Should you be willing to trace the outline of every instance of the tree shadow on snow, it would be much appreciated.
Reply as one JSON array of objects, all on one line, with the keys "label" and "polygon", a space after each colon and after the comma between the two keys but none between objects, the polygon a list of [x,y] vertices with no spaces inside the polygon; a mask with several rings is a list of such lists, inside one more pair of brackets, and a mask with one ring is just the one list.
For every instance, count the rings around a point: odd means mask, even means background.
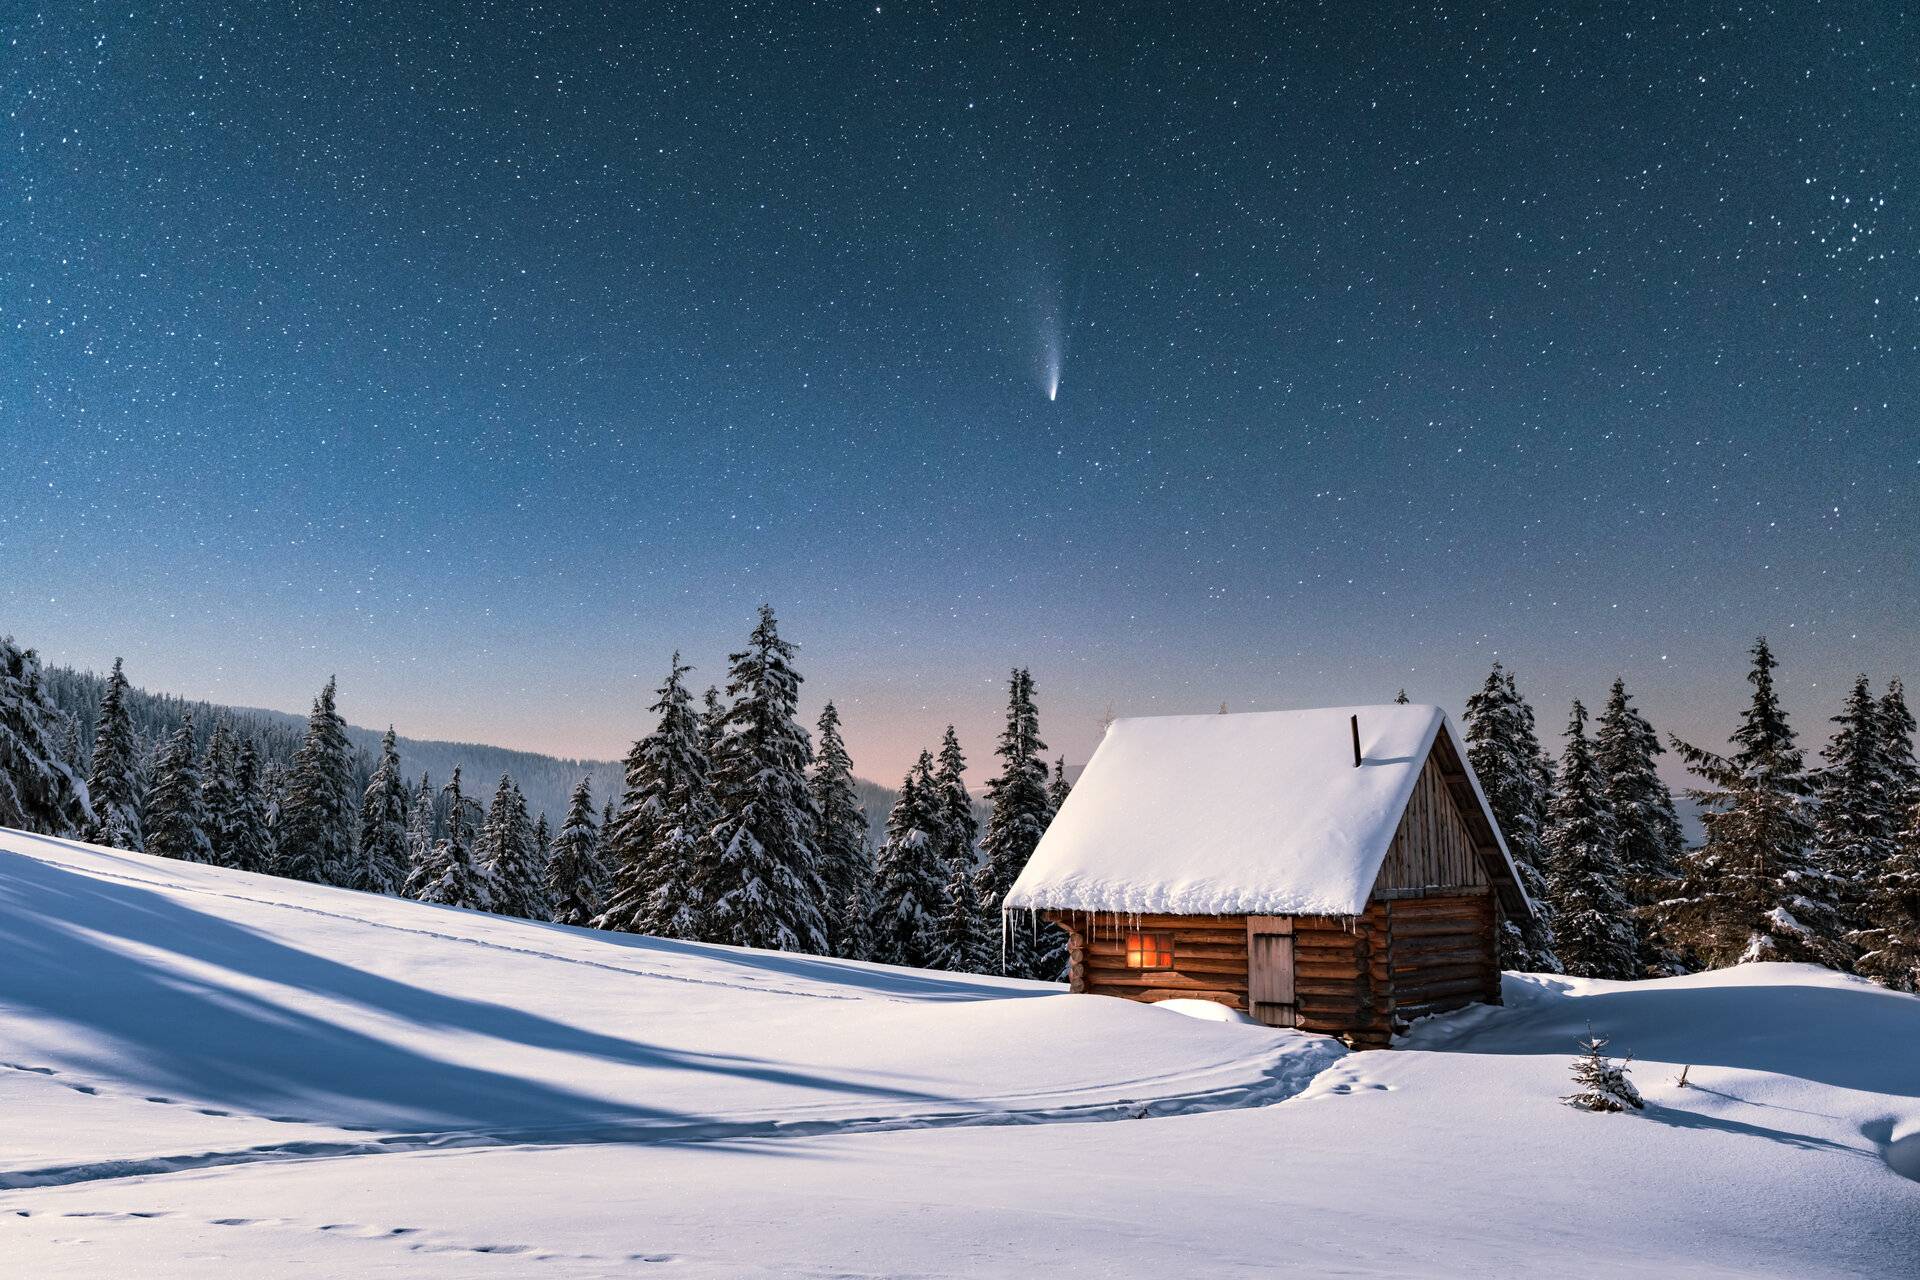
[{"label": "tree shadow on snow", "polygon": [[756,950],[641,935],[579,930],[567,926],[547,925],[541,927],[572,933],[591,932],[597,942],[649,952],[700,959],[732,967],[752,969],[787,978],[822,983],[889,996],[952,1002],[1015,999],[1061,995],[1065,986],[985,977],[969,978],[799,953]]},{"label": "tree shadow on snow", "polygon": [[1589,1029],[1610,1039],[1613,1053],[1631,1053],[1636,1059],[1767,1072],[1845,1088],[1908,1097],[1920,1097],[1920,1000],[1861,982],[1842,985],[1763,984],[1711,986],[1675,986],[1654,982],[1572,997],[1559,996],[1520,1003],[1509,1016],[1493,1019],[1433,1048],[1438,1051],[1503,1054],[1571,1053]]},{"label": "tree shadow on snow", "polygon": [[1642,1114],[1647,1118],[1679,1128],[1708,1130],[1762,1138],[1798,1149],[1836,1152],[1876,1160],[1875,1154],[1846,1143],[1809,1135],[1666,1106],[1650,1101]]},{"label": "tree shadow on snow", "polygon": [[[515,927],[591,939],[595,945],[694,959],[722,966],[898,998],[944,1002],[1016,999],[1063,994],[1065,985],[979,975],[962,976],[799,953],[761,950],[515,919]],[[90,863],[112,862],[156,887],[165,882],[154,880],[159,871],[150,859],[126,856],[108,848],[33,833],[8,831],[9,836],[28,839],[86,856]],[[472,921],[476,914],[438,904],[408,904],[421,909],[456,912],[461,919]],[[281,878],[252,872],[247,876],[268,893]],[[476,918],[490,923],[505,919],[481,913]],[[243,874],[222,869],[217,872],[222,878]],[[373,901],[394,900],[369,894]],[[183,870],[198,864],[178,863]]]},{"label": "tree shadow on snow", "polygon": [[[413,1028],[471,1036],[635,1067],[707,1072],[844,1095],[918,1101],[935,1095],[792,1069],[764,1059],[678,1050],[574,1026],[511,1006],[440,992],[357,969],[298,948],[141,886],[86,875],[0,849],[0,1008],[64,1023],[102,1045],[102,1058],[137,1057],[153,1085],[253,1114],[279,1115],[408,1129],[539,1127],[642,1120],[699,1123],[706,1118],[582,1094],[548,1080],[447,1061],[397,1039]],[[399,1023],[393,1039],[340,1024],[300,1005],[305,993],[361,1008]],[[249,990],[246,978],[277,985]]]}]

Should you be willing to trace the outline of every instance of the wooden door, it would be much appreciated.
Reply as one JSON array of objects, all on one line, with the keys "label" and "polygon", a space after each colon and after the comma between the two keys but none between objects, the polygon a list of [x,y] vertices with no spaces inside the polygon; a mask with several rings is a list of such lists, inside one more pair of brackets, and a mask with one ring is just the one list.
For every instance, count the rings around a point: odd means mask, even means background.
[{"label": "wooden door", "polygon": [[1248,916],[1248,942],[1249,1008],[1254,1019],[1269,1026],[1294,1027],[1297,1021],[1294,964],[1294,940],[1291,917]]}]

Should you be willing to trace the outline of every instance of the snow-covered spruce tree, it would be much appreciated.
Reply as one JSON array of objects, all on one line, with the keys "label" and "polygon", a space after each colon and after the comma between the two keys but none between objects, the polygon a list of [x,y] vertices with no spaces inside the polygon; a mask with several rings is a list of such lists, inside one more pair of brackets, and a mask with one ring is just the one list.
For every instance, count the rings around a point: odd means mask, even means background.
[{"label": "snow-covered spruce tree", "polygon": [[1867,676],[1859,675],[1832,722],[1837,728],[1821,755],[1826,764],[1814,776],[1818,805],[1814,831],[1814,865],[1833,879],[1841,910],[1856,927],[1864,922],[1863,902],[1868,888],[1892,853],[1898,830],[1899,809],[1889,801],[1896,785],[1887,770],[1886,744],[1879,718],[1881,708],[1871,691]]},{"label": "snow-covered spruce tree", "polygon": [[1866,888],[1862,909],[1868,924],[1849,939],[1859,950],[1855,971],[1898,991],[1912,992],[1920,988],[1920,801],[1909,809],[1907,819],[1891,853]]},{"label": "snow-covered spruce tree", "polygon": [[657,716],[654,731],[636,742],[628,757],[625,798],[603,853],[612,873],[612,888],[596,927],[687,939],[702,936],[700,880],[713,812],[709,796],[710,778],[702,728],[683,678],[690,670],[675,652],[651,710]]},{"label": "snow-covered spruce tree", "polygon": [[828,908],[835,916],[835,934],[840,940],[839,954],[843,959],[876,960],[876,942],[873,931],[875,911],[875,879],[877,873],[873,848],[863,845],[860,855],[861,859],[860,871],[851,890],[841,901],[829,904]]},{"label": "snow-covered spruce tree", "polygon": [[946,727],[933,779],[939,800],[941,855],[945,872],[938,966],[960,972],[987,972],[992,961],[990,941],[998,937],[980,906],[977,889],[979,828],[964,777],[966,762],[953,725]]},{"label": "snow-covered spruce tree", "polygon": [[285,829],[285,809],[289,775],[289,769],[274,759],[261,758],[259,772],[260,792],[267,833],[267,847],[270,853],[270,862],[262,870],[276,875],[280,863],[279,850],[280,842]]},{"label": "snow-covered spruce tree", "polygon": [[1067,780],[1063,755],[1056,759],[1048,787],[1048,802],[1053,813],[1057,815],[1072,789],[1072,784]]},{"label": "snow-covered spruce tree", "polygon": [[613,890],[615,877],[607,852],[607,837],[614,827],[616,815],[613,799],[609,797],[603,806],[600,828],[600,839],[595,851],[595,901],[603,906],[610,898]]},{"label": "snow-covered spruce tree", "polygon": [[1593,754],[1604,782],[1604,793],[1616,823],[1618,858],[1624,887],[1635,910],[1634,931],[1641,974],[1657,976],[1678,972],[1678,959],[1658,942],[1649,914],[1653,904],[1665,899],[1679,870],[1686,843],[1669,788],[1658,776],[1654,758],[1665,752],[1649,722],[1633,706],[1623,680],[1616,677],[1596,729]]},{"label": "snow-covered spruce tree", "polygon": [[475,856],[475,829],[472,823],[472,803],[461,793],[460,770],[457,766],[442,793],[447,802],[446,833],[436,841],[426,863],[414,869],[422,879],[417,888],[409,881],[409,895],[425,902],[479,910],[491,910],[492,904],[485,873]]},{"label": "snow-covered spruce tree", "polygon": [[[645,867],[651,855],[653,829],[661,805],[658,790],[649,782],[648,737],[636,738],[622,763],[623,779],[620,803],[603,824],[602,850],[611,878],[607,915],[595,923],[598,928],[643,933]],[[612,911],[613,901],[623,898],[622,887],[634,889],[617,913]],[[673,664],[675,682],[683,671],[676,652]]]},{"label": "snow-covered spruce tree", "polygon": [[1887,827],[1896,832],[1904,830],[1912,807],[1920,802],[1920,765],[1915,756],[1915,718],[1905,700],[1902,680],[1897,677],[1891,679],[1878,704],[1877,713],[1880,729],[1880,771],[1886,780]]},{"label": "snow-covered spruce tree", "polygon": [[786,950],[825,951],[826,935],[815,835],[819,819],[807,790],[805,772],[812,759],[808,734],[795,718],[800,677],[791,665],[794,648],[779,636],[773,610],[764,604],[746,649],[730,656],[729,707],[712,762],[712,789],[717,815],[698,886],[704,933],[709,940]]},{"label": "snow-covered spruce tree", "polygon": [[10,637],[0,636],[0,825],[59,836],[72,836],[92,821],[87,789],[63,751],[60,739],[64,729],[61,716],[43,688],[39,660],[35,651],[17,646]]},{"label": "snow-covered spruce tree", "polygon": [[1610,1041],[1590,1033],[1581,1044],[1582,1056],[1572,1062],[1572,1076],[1577,1087],[1575,1093],[1562,1098],[1567,1105],[1595,1112],[1618,1112],[1644,1109],[1644,1101],[1628,1077],[1630,1058],[1616,1064],[1601,1053]]},{"label": "snow-covered spruce tree", "polygon": [[234,758],[230,797],[231,807],[216,818],[222,844],[215,850],[222,864],[237,870],[261,873],[269,872],[274,860],[258,754],[251,737],[242,740]]},{"label": "snow-covered spruce tree", "polygon": [[1532,712],[1519,695],[1513,677],[1497,660],[1480,690],[1467,700],[1464,724],[1469,758],[1516,866],[1523,887],[1536,906],[1534,919],[1523,925],[1503,921],[1500,949],[1501,967],[1531,971],[1557,971],[1560,959],[1555,955],[1541,839],[1548,795],[1541,773],[1542,752],[1534,729]]},{"label": "snow-covered spruce tree", "polygon": [[524,797],[510,776],[503,773],[488,813],[479,845],[491,900],[490,909],[500,914],[543,921],[551,917],[551,902],[547,892],[546,867],[534,843],[532,827]]},{"label": "snow-covered spruce tree", "polygon": [[87,784],[95,819],[84,837],[90,842],[133,851],[143,849],[140,819],[139,744],[126,702],[128,685],[121,658],[116,658],[109,676],[97,719]]},{"label": "snow-covered spruce tree", "polygon": [[[1007,721],[996,748],[1002,771],[986,785],[992,811],[981,843],[984,857],[978,884],[984,912],[998,914],[1011,886],[1023,870],[1051,819],[1052,809],[1047,797],[1048,771],[1042,756],[1046,744],[1040,740],[1033,679],[1026,669],[1015,669],[1011,674]],[[1026,917],[1008,921],[1003,930],[1003,971],[1010,976],[1057,979],[1055,953],[1064,958],[1065,946],[1046,933],[1061,933],[1056,927]]]},{"label": "snow-covered spruce tree", "polygon": [[79,722],[71,712],[60,712],[63,723],[61,734],[60,758],[66,762],[73,776],[83,784],[87,768],[87,759],[82,749],[79,734]]},{"label": "snow-covered spruce tree", "polygon": [[836,956],[847,956],[847,905],[869,872],[866,848],[868,818],[854,790],[852,761],[845,744],[836,707],[830,700],[825,706],[817,725],[819,740],[808,782],[808,792],[819,815],[818,838],[820,876],[826,895],[822,909],[827,921],[829,951]]},{"label": "snow-covered spruce tree", "polygon": [[946,905],[943,878],[949,869],[940,854],[939,793],[933,778],[931,754],[923,751],[916,766],[907,773],[887,820],[884,839],[875,858],[872,900],[872,959],[912,967],[932,967],[940,960],[941,920]]},{"label": "snow-covered spruce tree", "polygon": [[1586,733],[1587,713],[1582,703],[1574,701],[1556,789],[1543,838],[1549,897],[1555,923],[1556,949],[1567,975],[1627,980],[1639,976],[1640,968],[1628,897],[1623,885],[1617,847],[1617,828]]},{"label": "snow-covered spruce tree", "polygon": [[1778,665],[1763,637],[1752,649],[1752,701],[1731,738],[1734,752],[1724,757],[1672,738],[1672,745],[1705,785],[1689,792],[1704,808],[1705,843],[1687,854],[1671,897],[1656,906],[1655,917],[1666,940],[1700,963],[1714,968],[1748,961],[1804,961],[1844,969],[1850,960],[1831,878],[1813,864],[1809,851],[1812,832],[1804,759],[1774,688],[1773,673]]},{"label": "snow-covered spruce tree", "polygon": [[178,730],[166,740],[156,761],[153,784],[149,794],[145,814],[146,852],[200,864],[213,862],[213,849],[207,831],[197,749],[190,712]]},{"label": "snow-covered spruce tree", "polygon": [[237,747],[234,735],[225,716],[217,717],[200,765],[202,810],[205,816],[205,828],[212,850],[211,861],[220,866],[232,866],[230,825],[238,808],[237,783]]},{"label": "snow-covered spruce tree", "polygon": [[709,761],[715,758],[721,738],[725,733],[728,709],[717,687],[710,685],[703,693],[700,732],[703,752]]},{"label": "snow-covered spruce tree", "polygon": [[336,682],[331,676],[312,706],[304,741],[294,757],[277,838],[277,873],[289,878],[344,886],[354,879],[354,846],[357,811],[351,749],[345,734],[344,722],[335,709]]},{"label": "snow-covered spruce tree", "polygon": [[990,973],[997,960],[992,938],[986,930],[986,918],[977,901],[977,869],[969,863],[948,861],[942,908],[932,963],[936,967],[954,972]]},{"label": "snow-covered spruce tree", "polygon": [[406,841],[408,872],[400,892],[404,897],[417,898],[439,873],[434,860],[438,832],[435,817],[436,799],[427,774],[423,772],[420,782],[409,803]]},{"label": "snow-covered spruce tree", "polygon": [[584,775],[573,790],[561,829],[553,843],[548,866],[548,887],[553,906],[552,921],[562,925],[585,926],[591,924],[599,909],[599,883],[598,862],[600,831],[595,819],[590,777]]},{"label": "snow-covered spruce tree", "polygon": [[381,894],[398,894],[407,877],[410,863],[407,835],[407,789],[402,778],[395,731],[391,725],[383,736],[378,762],[361,800],[359,820],[359,865],[352,887]]}]

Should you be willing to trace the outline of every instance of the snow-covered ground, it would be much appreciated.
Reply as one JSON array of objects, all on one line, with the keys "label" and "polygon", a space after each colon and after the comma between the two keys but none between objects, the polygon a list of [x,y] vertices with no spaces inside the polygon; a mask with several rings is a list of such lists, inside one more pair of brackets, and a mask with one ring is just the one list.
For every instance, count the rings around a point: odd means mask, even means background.
[{"label": "snow-covered ground", "polygon": [[[1810,968],[1771,965],[1642,985],[1509,976],[1507,1004],[1420,1027],[1401,1051],[1349,1055],[1327,1040],[1021,984],[540,926],[0,832],[0,1255],[17,1275],[740,1275],[1233,1274],[1910,1275],[1920,1246],[1920,1001]],[[1630,1052],[1647,1113],[1590,1116],[1559,1105],[1576,1041],[1590,1025]]]}]

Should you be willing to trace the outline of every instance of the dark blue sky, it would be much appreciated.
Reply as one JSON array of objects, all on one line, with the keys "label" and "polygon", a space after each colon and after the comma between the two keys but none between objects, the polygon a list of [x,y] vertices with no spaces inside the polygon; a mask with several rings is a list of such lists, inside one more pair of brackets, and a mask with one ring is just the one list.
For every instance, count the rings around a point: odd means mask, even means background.
[{"label": "dark blue sky", "polygon": [[1855,670],[1920,677],[1912,598],[1920,549],[1920,265],[1916,264],[1917,21],[1898,4],[1464,9],[1330,6],[510,5],[66,5],[7,22],[0,256],[3,626],[53,659],[101,667],[119,653],[148,686],[298,710],[332,670],[354,721],[569,753],[617,754],[677,644],[710,680],[767,598],[801,646],[809,702],[840,700],[861,772],[889,779],[952,718],[984,767],[1008,666],[1033,667],[1052,744],[1084,759],[1102,714],[1385,700],[1399,687],[1454,708],[1499,653],[1552,724],[1623,671],[1657,722],[1718,741],[1741,694],[1742,650],[1765,630],[1808,730]]}]

